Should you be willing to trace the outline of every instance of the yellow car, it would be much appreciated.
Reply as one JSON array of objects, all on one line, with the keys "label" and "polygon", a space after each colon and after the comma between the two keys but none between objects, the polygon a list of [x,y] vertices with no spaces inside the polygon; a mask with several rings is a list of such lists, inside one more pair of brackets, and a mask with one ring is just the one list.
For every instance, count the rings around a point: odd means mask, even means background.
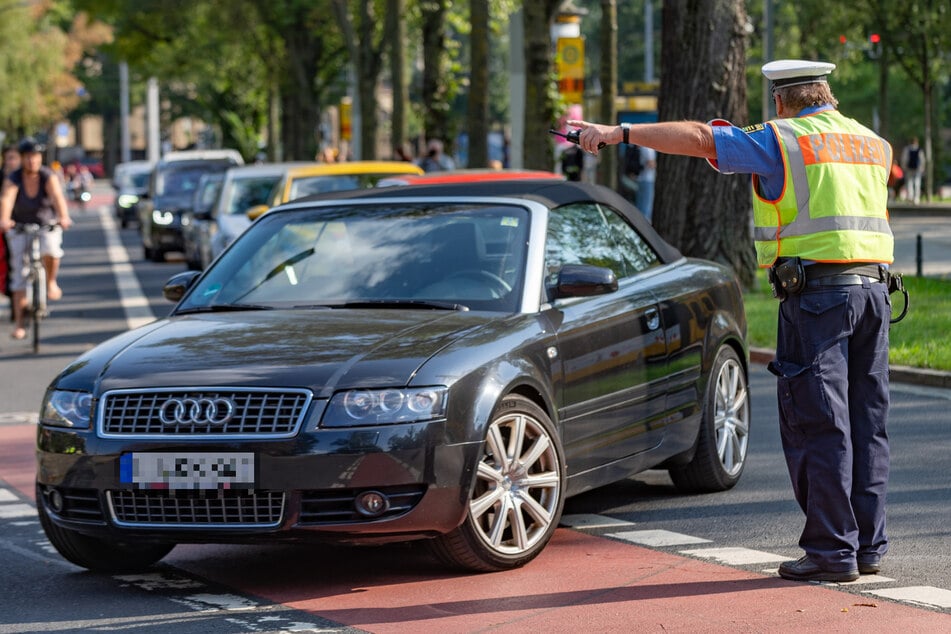
[{"label": "yellow car", "polygon": [[403,174],[419,175],[425,172],[413,163],[402,161],[350,161],[337,163],[322,163],[289,169],[271,192],[268,204],[255,206],[248,211],[248,217],[253,220],[265,212],[270,208],[295,199],[317,194],[373,187],[382,179]]}]

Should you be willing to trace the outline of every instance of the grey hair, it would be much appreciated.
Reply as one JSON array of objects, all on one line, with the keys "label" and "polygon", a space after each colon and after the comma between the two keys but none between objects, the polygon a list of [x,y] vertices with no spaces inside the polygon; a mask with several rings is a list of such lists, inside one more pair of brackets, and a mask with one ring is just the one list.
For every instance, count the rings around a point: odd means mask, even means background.
[{"label": "grey hair", "polygon": [[787,86],[778,86],[773,89],[774,94],[779,94],[784,105],[793,112],[798,112],[805,108],[829,104],[838,107],[838,101],[834,96],[828,82],[820,81],[811,83]]}]

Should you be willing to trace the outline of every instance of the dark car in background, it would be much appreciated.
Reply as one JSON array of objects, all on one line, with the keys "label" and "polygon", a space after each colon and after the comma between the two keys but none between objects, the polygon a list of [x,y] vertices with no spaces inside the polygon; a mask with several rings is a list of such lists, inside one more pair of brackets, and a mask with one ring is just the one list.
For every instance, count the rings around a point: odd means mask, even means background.
[{"label": "dark car in background", "polygon": [[115,202],[115,214],[122,228],[128,227],[130,223],[139,221],[139,207],[141,203],[148,195],[151,174],[155,163],[145,160],[140,161],[132,161],[118,164],[114,170],[112,184],[116,193]]},{"label": "dark car in background", "polygon": [[207,231],[207,224],[214,208],[220,198],[225,177],[228,171],[207,173],[203,175],[200,180],[194,196],[194,201],[191,209],[184,212],[182,217],[183,247],[187,269],[198,270],[203,268],[202,262],[204,258],[202,246],[205,239],[204,235]]},{"label": "dark car in background", "polygon": [[184,241],[182,225],[183,214],[192,208],[201,177],[207,173],[223,172],[237,164],[233,158],[192,158],[179,151],[174,159],[163,159],[156,164],[151,176],[148,199],[145,204],[140,205],[139,218],[144,257],[156,262],[163,262],[167,252],[184,252]]},{"label": "dark car in background", "polygon": [[636,209],[609,188],[548,179],[380,188],[333,194],[286,203],[261,216],[203,272],[185,271],[169,279],[164,295],[177,303],[168,317],[118,336],[83,354],[50,383],[42,406],[38,432],[37,507],[46,536],[65,558],[85,568],[112,572],[142,569],[160,560],[178,543],[317,539],[366,543],[424,538],[439,558],[450,566],[489,572],[523,566],[542,551],[558,525],[565,498],[653,468],[666,469],[680,491],[723,491],[737,484],[746,462],[750,424],[746,322],[740,286],[731,268],[684,256],[663,240]]}]

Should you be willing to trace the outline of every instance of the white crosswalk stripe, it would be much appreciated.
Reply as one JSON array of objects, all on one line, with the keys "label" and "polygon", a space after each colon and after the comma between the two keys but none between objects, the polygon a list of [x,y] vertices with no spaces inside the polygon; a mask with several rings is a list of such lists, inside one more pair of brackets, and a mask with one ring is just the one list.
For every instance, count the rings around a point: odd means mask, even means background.
[{"label": "white crosswalk stripe", "polygon": [[[772,553],[739,547],[706,547],[677,551],[681,554],[702,559],[709,559],[723,565],[736,566],[746,566],[784,561],[790,557]],[[925,586],[909,586],[871,590],[862,590],[864,594],[878,596],[900,602],[938,609],[951,609],[951,590]],[[690,544],[712,543],[711,540],[659,529],[646,530],[634,530],[606,533],[607,537],[651,548],[673,547]],[[579,530],[609,529],[621,526],[634,526],[634,523],[594,514],[563,515],[560,525]],[[896,580],[880,574],[874,575],[862,575],[858,580],[850,582],[821,582],[822,586],[854,586],[891,583]],[[760,570],[763,574],[778,575],[778,567]]]}]

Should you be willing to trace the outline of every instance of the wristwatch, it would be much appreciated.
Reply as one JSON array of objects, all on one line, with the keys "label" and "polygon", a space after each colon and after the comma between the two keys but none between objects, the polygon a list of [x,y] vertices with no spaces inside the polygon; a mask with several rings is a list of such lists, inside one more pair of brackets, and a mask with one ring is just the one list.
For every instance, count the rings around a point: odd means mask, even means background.
[{"label": "wristwatch", "polygon": [[630,144],[629,136],[631,125],[630,123],[621,123],[620,126],[622,128],[623,136],[623,144]]}]

